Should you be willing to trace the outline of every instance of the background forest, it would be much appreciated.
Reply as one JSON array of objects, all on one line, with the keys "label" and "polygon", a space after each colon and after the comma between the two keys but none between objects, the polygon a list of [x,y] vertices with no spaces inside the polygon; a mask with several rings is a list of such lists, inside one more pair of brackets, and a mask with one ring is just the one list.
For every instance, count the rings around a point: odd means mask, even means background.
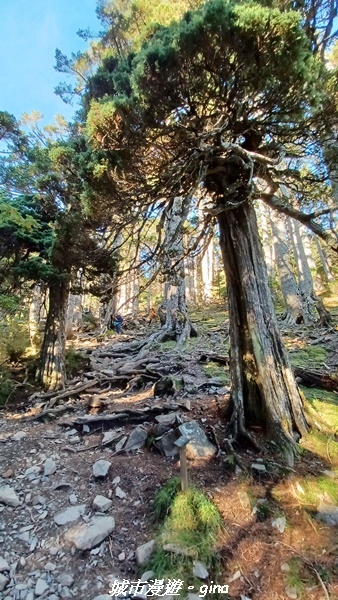
[{"label": "background forest", "polygon": [[[0,402],[5,434],[13,419],[42,429],[69,427],[85,451],[113,445],[117,477],[125,472],[125,452],[144,448],[155,488],[176,472],[172,462],[161,463],[178,452],[170,436],[190,422],[205,430],[215,452],[208,477],[198,455],[190,456],[194,482],[210,497],[193,487],[182,497],[177,481],[170,479],[153,500],[153,509],[162,523],[151,562],[143,561],[157,577],[178,576],[225,582],[233,575],[230,598],[338,598],[338,570],[330,528],[338,525],[337,443],[338,413],[337,343],[338,337],[338,67],[337,4],[334,0],[211,1],[98,0],[97,11],[103,30],[97,35],[80,30],[88,50],[67,56],[57,48],[55,69],[68,77],[54,92],[78,108],[72,123],[59,116],[45,127],[37,113],[14,116],[10,110],[0,112]],[[274,557],[261,581],[263,555],[257,546],[268,543],[266,522],[269,518],[279,533],[292,532],[281,542],[293,555]],[[240,503],[240,530],[253,530],[246,576],[230,515]],[[132,571],[125,552],[115,546],[111,563]],[[114,431],[116,418],[128,431],[95,441],[97,432]],[[15,477],[10,451],[2,476]],[[303,546],[302,518],[309,530],[309,547]],[[116,314],[123,315],[122,336],[115,330]],[[165,551],[165,543],[197,551]],[[196,563],[209,570],[207,576],[196,575]],[[328,557],[316,563],[316,549],[325,554],[329,547]],[[137,431],[144,439],[132,446]],[[268,581],[277,581],[272,597]],[[94,446],[83,439],[86,432],[94,441]],[[69,462],[77,459],[67,447]],[[73,411],[82,413],[65,422]],[[229,488],[222,493],[225,476]]]}]

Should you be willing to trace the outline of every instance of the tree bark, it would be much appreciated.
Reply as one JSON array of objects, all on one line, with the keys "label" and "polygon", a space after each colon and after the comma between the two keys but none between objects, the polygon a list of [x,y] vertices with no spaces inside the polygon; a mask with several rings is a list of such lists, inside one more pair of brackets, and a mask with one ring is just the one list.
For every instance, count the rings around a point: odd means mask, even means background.
[{"label": "tree bark", "polygon": [[233,412],[230,424],[235,435],[247,435],[247,428],[251,425],[257,425],[263,428],[268,436],[274,441],[289,459],[293,456],[298,438],[307,432],[308,427],[304,413],[302,401],[277,324],[268,283],[268,278],[259,236],[255,212],[251,203],[245,203],[235,209],[219,213],[220,243],[227,281],[230,325],[230,370],[232,383],[231,394]]},{"label": "tree bark", "polygon": [[185,206],[184,199],[180,197],[176,197],[170,210],[167,216],[165,240],[165,258],[164,271],[166,276],[165,291],[166,321],[164,325],[164,329],[173,334],[178,344],[182,345],[191,335],[192,329],[185,298],[185,280],[183,250],[183,234],[182,229],[183,223],[186,217],[187,206]]},{"label": "tree bark", "polygon": [[55,390],[63,388],[66,380],[65,361],[66,325],[68,300],[69,298],[69,279],[65,276],[64,278],[54,279],[51,283],[49,289],[49,306],[46,323],[44,338],[37,377],[38,381],[40,382],[50,390]]},{"label": "tree bark", "polygon": [[292,268],[289,249],[287,241],[285,226],[285,220],[284,215],[276,214],[271,222],[272,226],[273,238],[277,266],[281,287],[286,309],[286,314],[285,321],[287,325],[299,323],[305,319],[302,301],[297,282],[294,274]]}]

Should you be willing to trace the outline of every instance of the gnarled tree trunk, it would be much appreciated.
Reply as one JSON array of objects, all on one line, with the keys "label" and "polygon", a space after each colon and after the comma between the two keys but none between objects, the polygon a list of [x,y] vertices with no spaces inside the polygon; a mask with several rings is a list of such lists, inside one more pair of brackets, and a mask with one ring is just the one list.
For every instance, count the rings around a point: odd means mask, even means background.
[{"label": "gnarled tree trunk", "polygon": [[64,278],[54,279],[49,288],[49,307],[47,317],[43,344],[40,359],[40,363],[37,375],[37,379],[50,390],[56,390],[64,387],[66,378],[65,363],[65,354],[66,332],[67,309],[69,296],[69,279],[65,276]]},{"label": "gnarled tree trunk", "polygon": [[251,203],[242,203],[238,208],[219,213],[220,242],[227,282],[230,326],[230,369],[232,384],[231,396],[233,404],[233,415],[230,423],[236,435],[246,435],[248,426],[257,425],[265,429],[267,434],[288,457],[293,456],[296,441],[308,428],[303,409],[302,401],[277,324],[268,283],[268,279],[254,209]]}]

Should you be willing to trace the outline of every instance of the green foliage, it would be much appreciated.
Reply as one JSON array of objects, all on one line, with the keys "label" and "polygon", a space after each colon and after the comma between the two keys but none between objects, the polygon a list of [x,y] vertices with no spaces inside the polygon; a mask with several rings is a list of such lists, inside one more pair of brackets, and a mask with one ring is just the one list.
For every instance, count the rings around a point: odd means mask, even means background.
[{"label": "green foliage", "polygon": [[163,521],[167,517],[169,513],[174,500],[176,496],[179,492],[181,488],[180,482],[179,478],[174,477],[170,479],[156,492],[152,505],[152,510],[156,521]]},{"label": "green foliage", "polygon": [[22,358],[30,344],[28,326],[26,316],[19,313],[15,313],[7,316],[2,315],[0,323],[0,362],[7,360],[15,362]]},{"label": "green foliage", "polygon": [[10,396],[14,388],[14,384],[9,371],[4,365],[0,367],[0,408],[4,405],[7,400]]},{"label": "green foliage", "polygon": [[76,351],[74,347],[70,346],[66,351],[65,355],[66,373],[69,378],[73,377],[80,371],[85,368],[88,364],[88,359],[80,351]]},{"label": "green foliage", "polygon": [[[160,578],[171,577],[180,578],[184,580],[186,592],[189,585],[197,584],[192,574],[193,560],[200,560],[210,569],[217,571],[218,561],[216,548],[221,530],[221,516],[216,506],[201,492],[195,488],[191,487],[184,493],[178,491],[179,480],[169,480],[164,489],[158,492],[154,501],[154,505],[158,519],[166,517],[158,539],[158,548],[150,559],[149,567],[154,571],[156,577]],[[181,555],[166,552],[162,550],[163,544],[173,544],[181,549]]]},{"label": "green foliage", "polygon": [[307,346],[299,350],[293,351],[289,354],[292,365],[296,367],[303,367],[307,366],[309,368],[322,368],[327,356],[327,352],[324,347],[318,346]]}]

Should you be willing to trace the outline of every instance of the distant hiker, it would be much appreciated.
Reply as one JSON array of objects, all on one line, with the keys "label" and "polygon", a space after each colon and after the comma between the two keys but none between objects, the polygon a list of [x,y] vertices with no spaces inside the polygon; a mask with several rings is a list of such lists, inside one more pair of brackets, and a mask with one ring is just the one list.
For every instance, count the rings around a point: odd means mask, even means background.
[{"label": "distant hiker", "polygon": [[114,326],[117,334],[121,334],[122,332],[122,331],[121,327],[123,322],[123,318],[120,314],[116,313],[114,316]]}]

